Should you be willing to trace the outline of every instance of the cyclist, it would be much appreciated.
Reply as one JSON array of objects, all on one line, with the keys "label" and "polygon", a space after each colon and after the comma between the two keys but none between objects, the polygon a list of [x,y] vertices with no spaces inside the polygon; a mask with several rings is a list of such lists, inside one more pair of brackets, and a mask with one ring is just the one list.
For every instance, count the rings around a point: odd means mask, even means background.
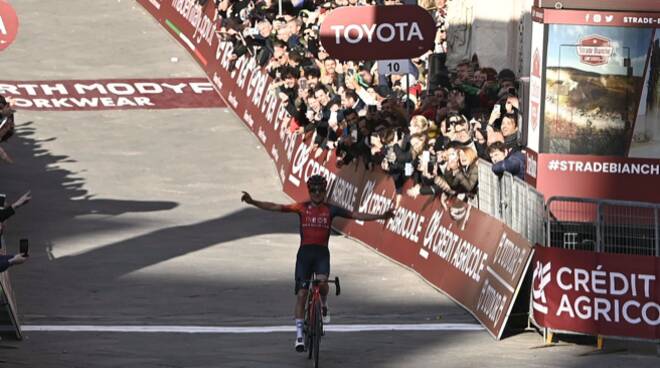
[{"label": "cyclist", "polygon": [[337,216],[352,219],[367,221],[391,218],[394,214],[393,208],[380,215],[361,214],[345,210],[325,202],[327,183],[326,179],[320,175],[313,175],[308,179],[307,184],[310,197],[310,201],[286,205],[254,200],[248,192],[243,192],[241,200],[260,209],[273,211],[298,213],[300,220],[300,229],[301,241],[297,256],[295,272],[295,293],[297,297],[294,314],[296,325],[296,332],[295,349],[299,352],[304,351],[303,332],[305,302],[307,297],[307,282],[314,272],[321,281],[320,288],[323,319],[325,323],[329,322],[327,299],[329,288],[327,281],[330,270],[330,257],[328,247],[332,219]]}]

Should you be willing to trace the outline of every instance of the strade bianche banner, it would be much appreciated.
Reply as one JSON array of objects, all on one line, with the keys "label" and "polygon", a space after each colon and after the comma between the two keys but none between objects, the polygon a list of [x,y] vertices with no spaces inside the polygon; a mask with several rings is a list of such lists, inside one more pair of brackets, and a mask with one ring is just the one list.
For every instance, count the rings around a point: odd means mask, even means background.
[{"label": "strade bianche banner", "polygon": [[[420,196],[416,199],[404,197],[393,219],[386,221],[362,222],[337,219],[334,226],[344,233],[363,242],[395,260],[415,270],[475,316],[496,339],[501,337],[524,275],[530,263],[533,251],[532,246],[504,224],[461,202],[443,203],[431,197]],[[301,135],[293,134],[288,129],[289,116],[279,98],[269,91],[272,81],[253,59],[241,56],[231,68],[229,58],[232,52],[232,45],[219,40],[215,33],[215,13],[212,6],[202,7],[195,5],[195,0],[138,0],[192,55],[203,68],[219,94],[257,137],[273,160],[286,193],[297,201],[308,199],[305,183],[309,176],[319,174],[326,176],[329,182],[328,198],[330,202],[345,209],[366,213],[383,213],[393,206],[395,195],[392,179],[378,170],[366,171],[362,165],[355,163],[337,170],[336,157],[316,156],[310,145]]]},{"label": "strade bianche banner", "polygon": [[553,248],[538,247],[535,253],[533,266],[532,307],[534,320],[538,325],[556,330],[603,336],[632,337],[660,341],[660,257],[639,256],[601,253]]},{"label": "strade bianche banner", "polygon": [[534,19],[531,66],[529,111],[530,133],[528,137],[529,148],[538,154],[537,161],[530,161],[529,168],[537,168],[528,175],[538,184],[536,188],[548,198],[555,196],[612,199],[647,202],[660,202],[660,147],[660,14],[657,10],[658,0],[637,1],[648,5],[636,11],[542,9],[533,7],[532,15]]}]

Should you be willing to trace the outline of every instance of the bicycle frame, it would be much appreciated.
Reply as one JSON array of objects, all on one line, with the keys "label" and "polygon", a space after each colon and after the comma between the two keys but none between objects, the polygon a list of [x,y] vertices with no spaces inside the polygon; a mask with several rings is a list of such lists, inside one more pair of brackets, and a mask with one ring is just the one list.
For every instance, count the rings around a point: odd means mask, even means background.
[{"label": "bicycle frame", "polygon": [[[321,280],[317,279],[315,273],[310,281],[309,279],[307,298],[305,305],[304,321],[305,349],[308,353],[308,359],[314,358],[314,367],[318,368],[319,358],[320,338],[324,335],[323,328],[323,323],[321,309],[321,299],[320,288]],[[336,291],[336,295],[340,294],[340,290],[339,278],[335,276],[335,280],[329,280],[326,282],[335,284]]]}]

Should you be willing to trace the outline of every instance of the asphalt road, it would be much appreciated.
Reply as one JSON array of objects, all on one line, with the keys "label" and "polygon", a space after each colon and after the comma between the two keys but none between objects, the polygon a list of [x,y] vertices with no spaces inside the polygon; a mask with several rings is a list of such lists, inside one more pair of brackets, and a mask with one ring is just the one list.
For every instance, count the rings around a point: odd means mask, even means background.
[{"label": "asphalt road", "polygon": [[[10,270],[20,317],[26,329],[23,342],[4,337],[0,344],[0,366],[18,367],[307,367],[310,362],[293,351],[293,332],[247,333],[38,331],[38,326],[77,326],[106,327],[175,326],[242,327],[292,326],[294,258],[298,241],[296,216],[262,212],[239,203],[240,190],[249,190],[255,198],[288,203],[267,154],[233,114],[224,109],[181,109],[152,111],[39,112],[22,111],[17,114],[18,134],[3,147],[14,157],[15,165],[0,164],[1,189],[11,200],[31,188],[34,200],[10,220],[6,238],[10,250],[16,249],[20,237],[30,237],[32,257],[27,264]],[[328,332],[322,347],[322,367],[509,367],[514,366],[617,367],[622,366],[659,367],[660,358],[629,351],[594,352],[593,345],[565,344],[543,349],[540,335],[530,331],[496,342],[484,330],[468,331],[444,330],[450,324],[477,325],[471,315],[412,273],[352,240],[337,236],[331,239],[333,272],[342,278],[343,295],[330,300],[334,326],[436,323],[436,331]],[[202,72],[184,50],[134,1],[56,1],[12,0],[22,25],[16,43],[0,54],[4,79],[21,80],[200,77]]]}]

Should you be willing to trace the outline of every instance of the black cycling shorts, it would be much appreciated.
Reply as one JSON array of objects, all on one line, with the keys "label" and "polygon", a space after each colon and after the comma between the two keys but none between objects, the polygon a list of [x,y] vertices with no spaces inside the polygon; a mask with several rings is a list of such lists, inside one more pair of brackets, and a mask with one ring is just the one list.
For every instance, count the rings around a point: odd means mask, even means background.
[{"label": "black cycling shorts", "polygon": [[311,278],[313,273],[320,274],[329,275],[330,271],[330,256],[328,246],[310,245],[304,245],[299,248],[297,256],[295,271],[295,287],[294,292],[296,295],[301,288],[308,288],[308,282]]}]

